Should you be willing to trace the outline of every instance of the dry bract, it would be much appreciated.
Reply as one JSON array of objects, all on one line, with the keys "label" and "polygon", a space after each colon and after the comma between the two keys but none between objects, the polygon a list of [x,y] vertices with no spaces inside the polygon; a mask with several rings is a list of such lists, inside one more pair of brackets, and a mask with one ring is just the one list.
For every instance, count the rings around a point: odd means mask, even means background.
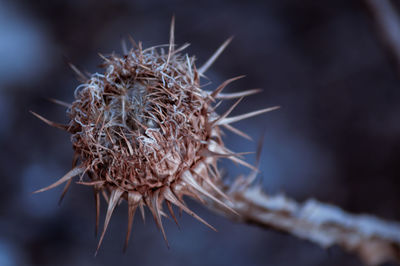
[{"label": "dry bract", "polygon": [[[236,162],[255,169],[241,159],[239,154],[235,154],[226,148],[221,138],[221,126],[245,137],[249,136],[229,125],[234,122],[275,109],[269,108],[236,117],[228,117],[230,113],[243,97],[259,91],[253,90],[231,94],[221,94],[224,87],[239,77],[227,80],[211,93],[201,89],[200,78],[231,40],[226,41],[205,64],[197,70],[194,58],[180,52],[187,46],[176,48],[174,42],[174,23],[172,21],[170,39],[167,53],[162,46],[143,49],[141,43],[137,44],[133,43],[133,48],[122,56],[114,54],[103,58],[104,74],[94,73],[88,79],[75,69],[84,81],[75,91],[75,100],[68,108],[69,121],[68,125],[60,125],[49,121],[37,115],[41,119],[51,125],[63,128],[72,134],[71,139],[75,153],[74,168],[55,183],[37,192],[42,192],[67,181],[63,196],[71,183],[73,177],[81,175],[79,183],[93,187],[96,196],[97,228],[101,193],[109,203],[103,231],[98,246],[99,248],[113,211],[117,204],[124,198],[129,204],[129,221],[126,243],[128,242],[135,210],[139,207],[144,215],[143,207],[147,205],[166,239],[160,216],[168,216],[163,210],[164,201],[171,216],[176,220],[172,206],[174,205],[212,228],[209,224],[188,209],[182,198],[186,195],[205,203],[210,199],[232,212],[236,212],[217,197],[229,198],[218,188],[222,180],[216,163],[219,157],[226,157]],[[215,102],[217,98],[226,99],[240,98],[227,112],[222,115],[215,114]],[[90,180],[82,180],[85,173]]]}]

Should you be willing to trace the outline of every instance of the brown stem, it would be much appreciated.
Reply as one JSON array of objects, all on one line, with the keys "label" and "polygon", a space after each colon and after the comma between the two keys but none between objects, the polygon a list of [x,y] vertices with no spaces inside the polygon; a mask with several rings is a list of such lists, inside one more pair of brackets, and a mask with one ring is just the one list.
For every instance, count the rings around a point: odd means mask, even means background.
[{"label": "brown stem", "polygon": [[303,203],[299,203],[283,195],[270,196],[265,193],[258,187],[253,187],[229,193],[232,202],[227,202],[240,216],[233,214],[217,206],[213,206],[213,210],[218,212],[234,220],[245,223],[255,224],[264,228],[273,229],[291,234],[303,239],[311,241],[325,248],[335,245],[337,245],[349,251],[357,254],[365,264],[372,265],[377,265],[389,261],[400,262],[400,223],[390,222],[368,215],[356,215],[347,213],[339,208],[335,206],[318,202],[318,201],[311,199]]}]

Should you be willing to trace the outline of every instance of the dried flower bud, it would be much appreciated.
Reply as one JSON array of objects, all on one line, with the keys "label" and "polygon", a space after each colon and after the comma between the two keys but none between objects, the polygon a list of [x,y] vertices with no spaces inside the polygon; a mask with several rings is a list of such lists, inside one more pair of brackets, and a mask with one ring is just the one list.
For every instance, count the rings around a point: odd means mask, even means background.
[{"label": "dried flower bud", "polygon": [[[221,126],[245,137],[249,136],[229,125],[234,122],[275,109],[269,108],[234,117],[227,117],[243,97],[259,91],[253,90],[230,94],[221,94],[225,86],[241,77],[233,78],[226,81],[212,92],[201,90],[200,78],[231,40],[229,38],[200,69],[196,69],[194,57],[179,53],[188,45],[175,49],[174,38],[174,21],[172,21],[168,53],[160,46],[143,49],[141,43],[137,45],[133,42],[133,48],[122,56],[114,55],[103,57],[104,74],[95,73],[86,79],[77,69],[73,67],[85,82],[75,90],[75,101],[68,107],[69,125],[59,125],[35,114],[48,124],[65,129],[72,134],[71,139],[75,153],[74,168],[55,183],[36,192],[46,191],[67,181],[63,194],[67,191],[73,177],[80,175],[80,184],[92,186],[96,196],[96,231],[98,227],[100,200],[100,192],[108,202],[108,207],[104,227],[98,245],[100,247],[114,208],[123,199],[127,201],[129,207],[128,229],[125,245],[128,241],[135,212],[138,206],[144,216],[143,207],[148,206],[166,241],[161,218],[165,214],[162,209],[165,202],[172,217],[176,221],[172,206],[174,205],[213,229],[209,224],[190,210],[183,201],[184,194],[205,203],[207,199],[215,202],[234,212],[221,198],[229,199],[217,186],[222,182],[217,166],[217,158],[225,157],[243,165],[254,168],[224,146],[221,136]],[[228,111],[221,115],[215,114],[215,99],[232,99],[240,98]],[[89,181],[82,181],[84,173],[88,175]]]}]

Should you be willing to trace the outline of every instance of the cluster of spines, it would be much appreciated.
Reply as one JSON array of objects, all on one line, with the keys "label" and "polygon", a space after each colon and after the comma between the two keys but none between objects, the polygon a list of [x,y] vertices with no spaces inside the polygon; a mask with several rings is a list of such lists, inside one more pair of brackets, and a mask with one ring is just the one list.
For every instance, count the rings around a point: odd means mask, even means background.
[{"label": "cluster of spines", "polygon": [[[245,138],[250,139],[248,135],[232,126],[232,123],[276,109],[277,107],[268,108],[237,116],[229,117],[232,111],[245,96],[251,95],[261,91],[257,89],[234,93],[221,93],[227,85],[243,76],[236,77],[225,81],[212,92],[205,91],[200,89],[199,80],[231,41],[230,39],[223,43],[204,65],[197,70],[194,64],[194,59],[185,55],[185,66],[173,64],[175,56],[189,45],[186,44],[175,50],[174,37],[174,20],[172,20],[167,54],[157,55],[158,64],[157,69],[161,76],[165,76],[163,95],[174,100],[181,100],[180,90],[170,90],[165,87],[180,88],[182,94],[186,97],[188,92],[196,95],[202,102],[196,107],[203,108],[202,125],[207,128],[204,134],[194,141],[202,143],[202,146],[196,146],[195,156],[182,172],[171,181],[158,187],[149,189],[145,192],[120,186],[115,177],[99,173],[100,169],[88,155],[93,154],[97,156],[99,152],[83,150],[79,148],[72,138],[76,152],[73,169],[53,184],[37,191],[42,192],[53,188],[67,181],[67,183],[62,194],[63,198],[71,183],[73,177],[80,176],[80,184],[92,186],[95,192],[96,208],[96,233],[99,224],[100,192],[108,203],[107,211],[103,229],[96,252],[101,244],[112,214],[116,206],[124,198],[128,204],[128,228],[125,243],[126,248],[130,235],[135,212],[139,208],[144,219],[144,205],[149,208],[157,225],[161,231],[165,240],[167,239],[160,216],[168,216],[162,209],[163,202],[165,202],[172,218],[177,222],[172,206],[176,206],[214,230],[214,228],[188,208],[183,200],[184,194],[205,203],[205,199],[209,199],[235,212],[229,205],[229,197],[220,189],[221,178],[216,164],[218,158],[224,157],[255,170],[257,169],[241,159],[239,153],[234,153],[225,147],[220,136],[220,130],[221,126]],[[75,102],[71,105],[56,101],[56,102],[68,107],[71,117],[71,124],[63,125],[52,122],[35,113],[37,117],[48,124],[68,131],[74,134],[82,134],[77,127],[77,123],[84,127],[81,121],[76,121],[77,111],[83,116],[88,115],[84,111],[74,107],[82,105]],[[125,50],[125,54],[135,55],[134,59],[140,60],[136,64],[146,70],[145,64],[141,64],[147,57],[155,54],[157,46],[142,50],[141,44],[132,43],[137,48],[130,51]],[[217,105],[211,106],[218,99],[223,100],[235,98],[239,99],[222,115],[217,115],[214,111]],[[120,151],[124,150],[131,156],[135,155],[134,149],[123,132],[117,133],[125,142],[120,144]],[[191,87],[185,88],[172,77],[167,75],[166,70],[170,70],[171,66]],[[126,62],[121,58],[114,56],[110,58],[102,56],[107,67],[115,67],[115,61],[121,60],[121,64]],[[106,81],[110,77],[94,74],[83,87],[90,86],[90,82]],[[150,128],[139,121],[134,121],[143,131]],[[88,80],[76,67],[72,67],[82,79]],[[84,183],[83,177],[86,172],[91,180]],[[122,128],[127,115],[123,110],[122,114]],[[123,67],[118,73],[124,74]],[[167,79],[176,83],[168,84]],[[184,119],[194,119],[192,115]],[[79,90],[75,97],[79,99]],[[170,112],[177,112],[177,110],[166,110]],[[101,148],[112,149],[113,146]],[[162,104],[162,102],[155,102],[155,104]],[[188,103],[194,107],[195,103]],[[163,116],[161,110],[158,115]],[[108,136],[111,142],[113,138]],[[77,165],[78,160],[82,163]],[[94,84],[97,86],[105,84]],[[117,177],[122,179],[127,177]]]}]

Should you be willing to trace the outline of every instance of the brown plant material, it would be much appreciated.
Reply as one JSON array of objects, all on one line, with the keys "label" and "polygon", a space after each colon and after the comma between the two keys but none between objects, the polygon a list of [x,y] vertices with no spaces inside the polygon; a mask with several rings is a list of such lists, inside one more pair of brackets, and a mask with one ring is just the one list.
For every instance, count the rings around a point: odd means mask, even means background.
[{"label": "brown plant material", "polygon": [[[128,204],[128,228],[126,236],[125,248],[129,240],[135,213],[138,207],[144,217],[143,206],[148,207],[166,242],[167,238],[162,223],[162,216],[168,216],[163,209],[164,201],[172,218],[176,221],[173,205],[197,219],[212,229],[214,228],[188,208],[183,200],[183,196],[188,196],[207,204],[209,199],[230,212],[237,213],[231,207],[217,197],[217,195],[229,202],[228,197],[216,186],[222,180],[217,165],[218,158],[224,157],[255,170],[255,168],[241,159],[241,154],[236,154],[225,147],[221,137],[221,125],[245,137],[249,137],[229,124],[276,109],[277,107],[263,109],[242,115],[230,117],[230,113],[244,96],[260,92],[256,89],[232,94],[221,94],[222,90],[229,84],[243,76],[226,80],[212,92],[201,89],[200,78],[229,43],[229,38],[204,65],[197,70],[194,57],[179,53],[188,45],[176,48],[174,41],[174,19],[171,24],[170,40],[167,53],[162,46],[143,49],[141,43],[132,42],[133,48],[122,56],[114,54],[107,56],[100,55],[103,59],[104,74],[96,73],[87,78],[74,65],[70,65],[84,83],[78,86],[75,92],[75,101],[70,105],[56,100],[55,102],[68,107],[69,122],[66,126],[55,123],[35,113],[34,115],[49,125],[66,130],[72,134],[71,139],[75,153],[74,168],[63,177],[51,185],[35,192],[43,192],[66,182],[62,197],[69,188],[72,178],[79,176],[79,184],[93,187],[96,203],[96,233],[99,224],[100,194],[102,194],[108,203],[106,217],[97,250],[100,246],[115,207],[124,199]],[[224,99],[240,98],[223,116],[216,113],[214,102],[219,98]],[[84,178],[85,173],[89,179]]]},{"label": "brown plant material", "polygon": [[357,254],[366,265],[378,265],[390,261],[400,263],[400,223],[386,221],[369,215],[359,215],[349,214],[337,207],[310,199],[303,203],[299,203],[281,194],[271,196],[262,191],[261,186],[250,186],[249,178],[238,178],[234,184],[228,188],[226,193],[230,199],[229,206],[240,215],[232,215],[216,205],[211,206],[210,209],[239,222],[257,225],[263,228],[281,231],[312,242],[324,248],[336,245],[341,247],[350,252]]},{"label": "brown plant material", "polygon": [[[177,224],[173,206],[187,213],[214,230],[214,228],[188,208],[182,198],[186,195],[201,202],[213,210],[234,220],[286,232],[315,243],[323,247],[338,245],[349,251],[357,253],[365,263],[375,265],[391,260],[400,262],[400,225],[384,221],[371,216],[348,214],[336,207],[311,200],[301,204],[281,195],[269,196],[252,184],[257,174],[257,167],[242,160],[243,153],[235,153],[226,148],[221,138],[222,127],[248,139],[248,135],[235,128],[230,124],[279,108],[272,107],[236,116],[229,115],[244,97],[261,91],[257,89],[234,93],[222,93],[225,87],[242,76],[228,79],[213,91],[206,91],[201,88],[200,79],[232,39],[227,40],[201,68],[196,68],[194,58],[181,53],[188,45],[177,48],[174,43],[174,20],[171,26],[169,45],[143,49],[141,43],[132,42],[133,48],[120,56],[113,54],[109,56],[100,55],[103,59],[104,74],[95,73],[88,78],[75,67],[70,65],[83,83],[75,90],[75,101],[71,104],[56,100],[52,101],[68,108],[69,121],[67,125],[58,124],[32,112],[37,117],[47,124],[70,132],[74,151],[73,169],[54,183],[35,192],[43,192],[66,182],[60,201],[64,197],[74,177],[80,176],[78,183],[93,188],[96,205],[96,233],[99,227],[100,195],[104,197],[108,205],[105,221],[96,252],[100,246],[114,210],[119,203],[126,201],[128,205],[128,226],[125,243],[125,249],[129,240],[135,214],[138,208],[144,220],[144,206],[148,207],[165,240],[166,236],[161,219],[169,215],[162,208],[166,205],[170,215]],[[254,171],[246,178],[239,178],[229,187],[224,187],[217,164],[218,158],[227,158]],[[239,99],[221,116],[215,112],[217,99],[222,100]],[[260,157],[261,144],[259,144],[258,161]]]}]

